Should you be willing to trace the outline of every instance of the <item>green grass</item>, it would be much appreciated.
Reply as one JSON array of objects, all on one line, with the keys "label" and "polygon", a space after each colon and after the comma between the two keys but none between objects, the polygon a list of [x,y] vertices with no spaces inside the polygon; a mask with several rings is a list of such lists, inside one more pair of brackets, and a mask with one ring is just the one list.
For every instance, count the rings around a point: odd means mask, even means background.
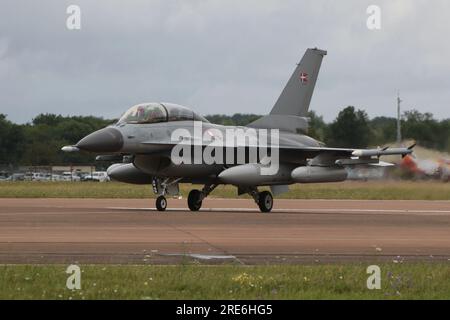
[{"label": "green grass", "polygon": [[[290,187],[290,192],[279,196],[276,198],[299,199],[359,199],[363,200],[370,199],[377,200],[381,199],[402,200],[450,200],[450,183],[432,182],[375,181],[377,182],[352,182],[317,184],[298,184]],[[149,198],[154,196],[150,186],[122,184],[113,182],[109,183],[98,183],[88,182],[84,183],[58,182],[0,182],[0,198]],[[232,186],[220,186],[212,193],[211,197],[231,198],[237,196],[236,188]],[[185,197],[192,188],[200,187],[187,184],[181,184],[181,192]]]},{"label": "green grass", "polygon": [[67,266],[57,265],[0,265],[0,299],[450,299],[450,268],[448,264],[417,263],[394,264],[380,264],[382,277],[380,290],[368,290],[366,286],[367,277],[366,264],[324,265],[237,266],[233,265],[210,266],[196,265],[158,266],[125,266],[97,265],[81,266],[81,290],[70,290],[66,288],[66,281],[68,276],[65,272]]}]

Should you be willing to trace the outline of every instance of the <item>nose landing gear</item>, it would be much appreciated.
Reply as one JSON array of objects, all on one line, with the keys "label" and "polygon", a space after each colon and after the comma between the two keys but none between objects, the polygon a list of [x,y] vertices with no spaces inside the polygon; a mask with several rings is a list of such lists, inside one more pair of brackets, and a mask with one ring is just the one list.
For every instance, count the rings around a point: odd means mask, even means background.
[{"label": "nose landing gear", "polygon": [[156,200],[156,209],[159,211],[165,211],[167,207],[167,200],[165,195],[171,195],[175,196],[179,195],[179,187],[178,183],[182,178],[168,178],[164,180],[155,177],[152,181],[152,187],[155,194],[159,195]]}]

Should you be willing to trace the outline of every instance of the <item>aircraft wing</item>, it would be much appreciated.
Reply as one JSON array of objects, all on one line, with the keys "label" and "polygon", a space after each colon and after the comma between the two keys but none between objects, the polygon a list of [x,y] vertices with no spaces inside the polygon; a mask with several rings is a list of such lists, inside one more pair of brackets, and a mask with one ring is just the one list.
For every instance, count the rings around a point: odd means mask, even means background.
[{"label": "aircraft wing", "polygon": [[305,151],[307,152],[321,154],[332,154],[345,156],[358,157],[362,158],[367,157],[378,157],[388,155],[400,155],[404,156],[411,153],[414,145],[407,148],[386,148],[362,149],[340,148],[316,147],[280,147],[280,149]]},{"label": "aircraft wing", "polygon": [[413,146],[406,148],[386,148],[364,149],[335,148],[319,147],[280,148],[280,159],[285,155],[290,159],[300,157],[302,156],[307,159],[309,165],[324,166],[331,166],[335,165],[348,166],[361,165],[376,164],[380,163],[379,159],[381,156],[392,155],[400,155],[403,157],[413,152]]},{"label": "aircraft wing", "polygon": [[[413,152],[415,144],[405,148],[390,148],[386,147],[382,148],[366,149],[338,148],[299,146],[285,146],[281,145],[277,147],[271,147],[279,149],[280,158],[286,157],[289,162],[295,162],[296,158],[300,163],[308,159],[313,162],[309,164],[318,165],[347,165],[370,164],[379,163],[379,157],[387,155],[400,155],[403,157]],[[157,142],[144,142],[141,144],[151,147],[157,147],[161,152],[161,148],[173,149],[172,148],[179,143]],[[208,144],[195,141],[182,141],[181,144],[193,146],[206,146],[211,144]],[[257,147],[249,145],[248,148]],[[231,146],[237,148],[240,146]],[[224,146],[228,148],[230,146]]]}]

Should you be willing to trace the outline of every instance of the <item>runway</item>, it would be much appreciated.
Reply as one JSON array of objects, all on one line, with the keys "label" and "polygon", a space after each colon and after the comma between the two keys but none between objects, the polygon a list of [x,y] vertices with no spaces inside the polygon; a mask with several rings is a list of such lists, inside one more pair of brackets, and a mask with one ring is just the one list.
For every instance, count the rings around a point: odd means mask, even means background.
[{"label": "runway", "polygon": [[205,199],[201,212],[193,213],[187,209],[186,200],[170,199],[167,212],[156,212],[153,199],[0,199],[0,263],[123,263],[146,264],[203,263],[270,264],[289,263],[317,263],[359,261],[437,261],[450,263],[450,201],[364,201],[330,200],[276,200],[273,212],[264,214],[258,211],[253,201],[246,199]]}]

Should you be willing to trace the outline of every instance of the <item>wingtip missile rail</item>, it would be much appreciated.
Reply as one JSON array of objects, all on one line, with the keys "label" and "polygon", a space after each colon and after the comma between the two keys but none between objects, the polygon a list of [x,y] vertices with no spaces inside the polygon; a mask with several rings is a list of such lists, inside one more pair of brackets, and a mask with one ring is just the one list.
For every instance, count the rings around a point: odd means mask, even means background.
[{"label": "wingtip missile rail", "polygon": [[405,148],[381,148],[371,149],[359,150],[355,150],[352,152],[352,156],[357,157],[378,157],[388,155],[400,155],[404,156],[413,152],[413,147],[416,145],[414,144],[409,147]]}]

